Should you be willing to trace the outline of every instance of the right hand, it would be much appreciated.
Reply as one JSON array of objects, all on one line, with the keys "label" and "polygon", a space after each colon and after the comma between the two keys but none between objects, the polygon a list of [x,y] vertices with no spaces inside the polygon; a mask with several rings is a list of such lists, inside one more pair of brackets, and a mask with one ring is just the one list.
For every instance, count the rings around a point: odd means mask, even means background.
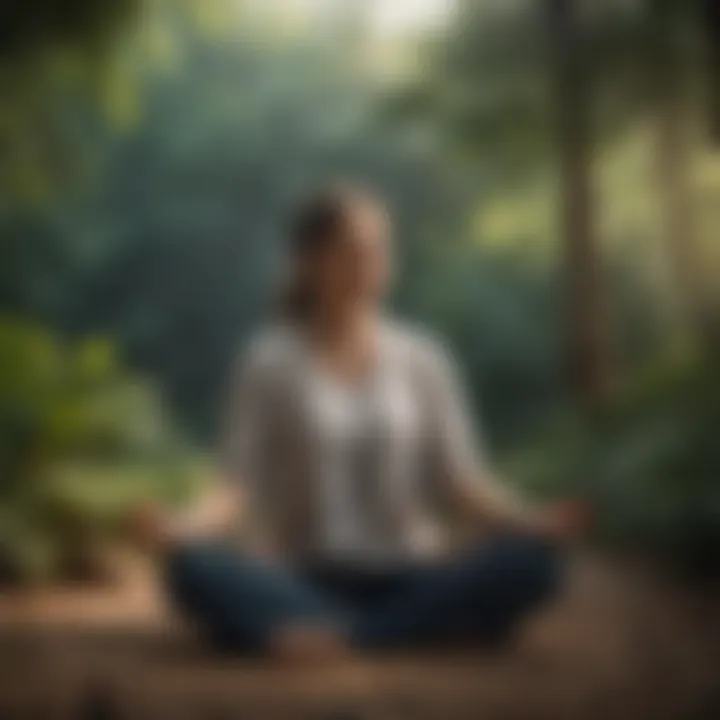
[{"label": "right hand", "polygon": [[157,503],[145,502],[135,506],[129,511],[127,520],[130,537],[146,549],[161,549],[168,546],[171,542],[173,537],[169,516]]}]

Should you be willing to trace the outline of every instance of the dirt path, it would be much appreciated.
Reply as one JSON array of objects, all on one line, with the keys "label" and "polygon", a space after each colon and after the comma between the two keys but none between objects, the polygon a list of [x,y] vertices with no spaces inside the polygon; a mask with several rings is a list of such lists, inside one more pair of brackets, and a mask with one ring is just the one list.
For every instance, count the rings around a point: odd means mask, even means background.
[{"label": "dirt path", "polygon": [[720,609],[710,596],[698,597],[618,565],[583,556],[573,566],[570,587],[562,601],[532,622],[518,644],[499,653],[463,652],[359,658],[332,668],[287,670],[254,661],[212,657],[182,627],[173,622],[145,570],[138,569],[122,589],[74,591],[0,597],[0,719],[23,718],[211,718],[353,720],[458,719],[637,720],[720,720]]}]

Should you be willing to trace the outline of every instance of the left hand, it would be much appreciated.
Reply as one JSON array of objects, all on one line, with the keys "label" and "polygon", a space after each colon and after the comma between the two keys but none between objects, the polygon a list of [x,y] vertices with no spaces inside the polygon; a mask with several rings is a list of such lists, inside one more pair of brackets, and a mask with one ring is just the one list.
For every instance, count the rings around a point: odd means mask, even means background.
[{"label": "left hand", "polygon": [[579,498],[562,500],[542,509],[534,515],[530,522],[531,530],[546,537],[562,542],[576,540],[588,532],[593,523],[593,509],[589,502]]}]

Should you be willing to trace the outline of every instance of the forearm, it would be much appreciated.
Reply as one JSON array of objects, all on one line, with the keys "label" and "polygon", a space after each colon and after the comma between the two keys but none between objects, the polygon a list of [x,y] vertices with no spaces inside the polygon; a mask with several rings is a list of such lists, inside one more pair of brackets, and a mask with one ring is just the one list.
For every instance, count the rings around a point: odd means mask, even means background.
[{"label": "forearm", "polygon": [[196,537],[209,537],[223,534],[242,521],[244,506],[242,494],[236,485],[223,478],[208,488],[191,508],[174,514],[169,517],[167,523],[167,533],[175,542]]},{"label": "forearm", "polygon": [[534,513],[518,495],[495,477],[486,473],[478,478],[470,478],[456,484],[456,498],[463,514],[474,524],[479,524],[494,530],[511,530],[522,531],[531,530],[534,524]]},{"label": "forearm", "polygon": [[582,536],[592,524],[594,517],[593,508],[587,501],[579,498],[572,498],[547,505],[533,506],[525,504],[509,489],[487,479],[482,483],[477,483],[465,497],[465,507],[474,517],[475,523],[481,522],[486,527],[494,531],[520,533],[544,538],[554,542],[565,542]]}]

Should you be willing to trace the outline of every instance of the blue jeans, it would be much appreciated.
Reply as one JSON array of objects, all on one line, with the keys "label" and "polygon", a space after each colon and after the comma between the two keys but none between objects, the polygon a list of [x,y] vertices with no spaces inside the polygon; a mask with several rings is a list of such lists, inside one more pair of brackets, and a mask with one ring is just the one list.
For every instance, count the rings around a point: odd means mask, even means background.
[{"label": "blue jeans", "polygon": [[369,649],[435,644],[462,638],[466,641],[496,643],[503,640],[524,617],[553,595],[559,587],[562,565],[557,548],[542,539],[519,535],[500,536],[452,559],[434,563],[402,565],[379,569],[327,565],[290,568],[246,556],[217,544],[195,544],[177,548],[168,558],[166,573],[169,595],[181,612],[205,630],[216,644],[225,649],[246,652],[262,651],[274,630],[292,623],[338,624],[356,647]]}]

